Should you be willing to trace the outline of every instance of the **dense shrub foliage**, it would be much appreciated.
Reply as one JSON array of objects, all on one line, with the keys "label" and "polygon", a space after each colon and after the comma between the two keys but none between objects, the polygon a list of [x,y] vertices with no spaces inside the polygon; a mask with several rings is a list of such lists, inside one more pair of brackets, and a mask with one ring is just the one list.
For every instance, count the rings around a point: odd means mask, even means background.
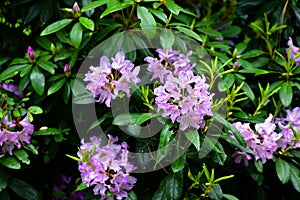
[{"label": "dense shrub foliage", "polygon": [[0,2],[0,42],[0,199],[170,199],[297,199],[300,192],[300,67],[300,3],[296,0],[222,0],[203,1],[191,0],[184,1],[168,0],[80,0],[76,1],[40,0],[8,0]]}]

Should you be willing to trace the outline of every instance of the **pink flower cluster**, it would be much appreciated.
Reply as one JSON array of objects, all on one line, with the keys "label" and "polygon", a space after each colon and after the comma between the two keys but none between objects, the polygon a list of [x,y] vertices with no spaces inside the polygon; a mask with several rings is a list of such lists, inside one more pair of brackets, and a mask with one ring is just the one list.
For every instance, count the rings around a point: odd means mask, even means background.
[{"label": "pink flower cluster", "polygon": [[205,116],[212,116],[212,112],[211,107],[212,103],[211,101],[212,95],[209,91],[209,85],[205,81],[205,77],[194,75],[193,70],[195,64],[191,64],[189,57],[193,54],[190,52],[186,55],[183,54],[171,49],[170,50],[156,49],[160,59],[149,57],[144,58],[149,64],[147,68],[148,71],[153,73],[152,80],[158,78],[162,84],[158,87],[154,89],[154,94],[156,95],[155,102],[158,107],[158,110],[163,110],[163,117],[169,117],[174,124],[175,121],[180,124],[180,130],[183,131],[191,127],[197,129],[205,127]]},{"label": "pink flower cluster", "polygon": [[31,136],[34,131],[34,126],[29,122],[28,118],[28,114],[20,121],[17,119],[13,119],[7,114],[1,118],[0,129],[0,145],[1,153],[7,153],[7,152],[11,155],[13,155],[12,151],[16,145],[19,150],[24,142],[25,143],[29,144],[30,142]]},{"label": "pink flower cluster", "polygon": [[125,92],[129,98],[130,94],[130,87],[128,83],[137,83],[141,80],[137,77],[140,70],[139,66],[135,67],[133,63],[129,60],[125,60],[125,53],[121,51],[116,54],[116,56],[110,60],[107,56],[102,56],[100,59],[100,63],[98,67],[90,66],[90,71],[86,73],[84,81],[89,82],[86,87],[91,93],[94,97],[99,98],[95,101],[102,103],[105,102],[106,106],[109,107],[111,106],[111,100],[116,99],[120,92],[121,91]]},{"label": "pink flower cluster", "polygon": [[[259,123],[255,124],[255,131],[250,127],[250,123],[245,123],[237,122],[233,124],[242,135],[246,143],[247,147],[251,149],[254,153],[255,160],[261,159],[262,163],[266,163],[267,159],[273,159],[273,153],[280,149],[284,149],[289,146],[292,146],[292,148],[296,148],[300,147],[300,142],[296,140],[293,130],[298,134],[300,134],[300,108],[297,107],[292,110],[286,110],[287,116],[284,118],[278,118],[272,121],[272,116],[270,113],[269,116],[263,123]],[[233,155],[235,163],[240,163],[243,158],[246,166],[248,165],[248,160],[253,159],[250,155],[245,152],[240,151],[236,151]],[[276,130],[279,126],[279,131]],[[231,132],[232,137],[234,137]],[[291,125],[293,128],[292,130]]]},{"label": "pink flower cluster", "polygon": [[117,199],[119,200],[128,196],[128,191],[131,190],[136,182],[136,178],[129,175],[136,167],[128,161],[128,152],[127,145],[124,141],[121,145],[113,143],[118,142],[118,138],[108,135],[109,137],[108,143],[106,145],[102,145],[102,140],[94,136],[91,137],[91,142],[85,143],[82,138],[80,149],[77,156],[82,160],[78,162],[79,166],[79,170],[81,174],[82,180],[89,187],[94,185],[93,191],[95,195],[101,195],[101,200],[106,199],[112,200]]}]

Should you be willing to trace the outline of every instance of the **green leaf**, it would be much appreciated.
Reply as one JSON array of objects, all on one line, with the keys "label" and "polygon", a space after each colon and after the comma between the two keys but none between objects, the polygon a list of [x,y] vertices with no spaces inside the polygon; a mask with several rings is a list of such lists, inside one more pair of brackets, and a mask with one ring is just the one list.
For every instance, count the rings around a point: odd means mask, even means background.
[{"label": "green leaf", "polygon": [[8,185],[10,188],[11,189],[21,197],[24,199],[29,200],[36,200],[40,199],[38,191],[35,189],[29,184],[22,180],[15,178],[11,178]]},{"label": "green leaf", "polygon": [[137,124],[135,125],[140,125],[150,119],[154,117],[159,116],[159,114],[149,113],[124,113],[115,117],[112,123],[114,125],[123,126]]},{"label": "green leaf", "polygon": [[293,93],[292,86],[291,82],[285,82],[281,85],[281,89],[279,91],[279,95],[281,102],[283,105],[283,106],[287,107],[291,104],[293,97]]},{"label": "green leaf", "polygon": [[294,188],[299,192],[300,192],[300,182],[299,175],[300,177],[300,172],[298,168],[291,164],[290,167],[290,176],[291,182]]},{"label": "green leaf", "polygon": [[82,31],[83,33],[82,27],[80,23],[76,23],[72,28],[71,32],[70,33],[70,38],[72,43],[76,49],[78,49],[82,40]]},{"label": "green leaf", "polygon": [[88,4],[82,7],[81,12],[85,12],[89,10],[94,9],[110,2],[110,0],[98,0],[100,1],[95,1]]},{"label": "green leaf", "polygon": [[2,57],[4,58],[0,58],[0,66],[7,62],[10,58],[11,57]]},{"label": "green leaf", "polygon": [[255,166],[258,171],[262,173],[263,171],[263,165],[261,160],[258,160],[254,162]]},{"label": "green leaf", "polygon": [[94,31],[94,27],[95,25],[93,21],[92,20],[85,17],[81,17],[80,16],[79,21],[81,24],[82,25],[86,28],[92,31]]},{"label": "green leaf", "polygon": [[101,14],[100,18],[102,18],[109,14],[117,11],[122,10],[136,3],[135,2],[134,0],[125,0],[121,2],[115,0],[111,0],[107,3],[107,7],[105,11]]},{"label": "green leaf", "polygon": [[16,151],[15,149],[13,153],[19,160],[28,165],[30,164],[29,156],[26,151],[25,151],[22,149],[17,149]]},{"label": "green leaf", "polygon": [[278,158],[275,163],[277,175],[280,180],[282,183],[283,184],[287,183],[290,179],[291,174],[290,173],[290,167],[288,163],[287,162],[280,158]]},{"label": "green leaf", "polygon": [[50,87],[48,90],[47,94],[48,96],[58,91],[64,84],[66,80],[65,78],[62,79],[56,82],[52,85]]},{"label": "green leaf", "polygon": [[184,153],[183,155],[179,157],[176,161],[171,164],[171,167],[174,173],[178,172],[184,169],[186,161],[186,154]]},{"label": "green leaf", "polygon": [[228,194],[221,194],[224,196],[222,197],[228,200],[240,200],[238,198],[232,195]]},{"label": "green leaf", "polygon": [[161,33],[160,34],[160,43],[163,48],[163,49],[168,50],[170,48],[171,48],[175,41],[175,37],[172,31],[168,29],[163,29]]},{"label": "green leaf", "polygon": [[168,145],[173,135],[173,133],[170,129],[171,127],[172,126],[167,123],[165,123],[160,134],[159,142],[158,151],[156,158],[156,164],[160,162],[169,152],[168,150],[170,149],[165,145]]},{"label": "green leaf", "polygon": [[140,6],[138,7],[137,8],[137,16],[141,21],[140,25],[142,30],[143,30],[144,34],[149,38],[153,38],[155,36],[156,30],[156,22],[154,18],[151,13],[150,13],[146,7]]},{"label": "green leaf", "polygon": [[30,76],[31,83],[33,88],[37,94],[41,96],[43,94],[45,85],[45,78],[44,74],[40,71],[38,67],[35,66],[32,70]]},{"label": "green leaf", "polygon": [[64,19],[60,20],[51,24],[44,29],[40,35],[42,36],[51,34],[56,32],[62,29],[68,25],[74,20],[71,19]]},{"label": "green leaf", "polygon": [[157,9],[147,8],[148,10],[158,18],[165,23],[167,23],[168,19],[167,20],[167,15],[164,13],[162,9]]},{"label": "green leaf", "polygon": [[51,41],[45,37],[38,36],[37,38],[36,36],[36,41],[40,46],[49,51],[51,51]]},{"label": "green leaf", "polygon": [[15,65],[18,64],[16,65],[25,64],[29,64],[29,61],[27,59],[23,58],[14,58],[9,65],[12,66],[10,65]]},{"label": "green leaf", "polygon": [[5,156],[1,158],[0,159],[0,164],[1,164],[9,168],[14,169],[20,169],[21,167],[20,163],[19,162],[15,157]]},{"label": "green leaf", "polygon": [[226,28],[220,31],[220,32],[223,36],[224,37],[228,38],[232,38],[236,36],[240,33],[242,29],[240,27],[236,26],[230,26]]},{"label": "green leaf", "polygon": [[55,64],[50,61],[39,60],[38,62],[37,60],[37,65],[43,69],[47,71],[52,74],[56,73],[55,72],[55,68],[57,68],[56,64]]},{"label": "green leaf", "polygon": [[223,37],[222,34],[215,30],[208,28],[197,28],[197,32],[198,31],[205,34],[216,37]]},{"label": "green leaf", "polygon": [[112,117],[112,113],[111,112],[107,112],[107,113],[102,116],[102,117],[98,119],[91,125],[87,131],[88,131],[98,126],[103,122],[104,122],[105,119]]},{"label": "green leaf", "polygon": [[124,199],[126,200],[137,200],[137,195],[132,191],[127,195],[129,196]]},{"label": "green leaf", "polygon": [[29,68],[27,67],[32,65],[30,64],[23,64],[19,65],[15,65],[11,66],[5,70],[0,74],[0,82],[2,82],[2,81],[12,77],[16,75],[21,71],[24,69]]},{"label": "green leaf", "polygon": [[202,42],[202,40],[200,36],[192,30],[184,27],[178,26],[174,28],[178,29],[177,30],[185,34],[186,35],[191,37],[201,42]]},{"label": "green leaf", "polygon": [[198,131],[194,129],[190,129],[188,130],[184,133],[188,140],[196,147],[197,151],[201,150],[200,149],[200,139]]},{"label": "green leaf", "polygon": [[159,186],[157,190],[154,194],[152,198],[152,200],[179,200],[181,196],[183,185],[183,174],[180,172],[169,175],[167,175],[162,181]]},{"label": "green leaf", "polygon": [[29,112],[33,114],[42,114],[43,112],[42,108],[41,108],[38,106],[30,106],[28,109]]},{"label": "green leaf", "polygon": [[23,147],[27,150],[31,152],[36,155],[38,155],[38,151],[36,147],[35,147],[31,144],[23,144]]},{"label": "green leaf", "polygon": [[[0,178],[1,176],[0,181],[0,194],[1,194],[1,193],[3,190],[4,189],[7,187],[7,184],[9,177],[8,173],[2,169],[0,171]],[[0,200],[1,199],[1,195],[0,196]]]},{"label": "green leaf", "polygon": [[54,128],[47,128],[47,129],[36,131],[32,134],[36,136],[39,135],[55,135],[62,134],[62,130]]},{"label": "green leaf", "polygon": [[242,53],[242,58],[245,59],[256,57],[260,56],[261,55],[265,54],[265,52],[261,50],[256,50],[256,49],[254,50],[250,50],[243,54]]}]

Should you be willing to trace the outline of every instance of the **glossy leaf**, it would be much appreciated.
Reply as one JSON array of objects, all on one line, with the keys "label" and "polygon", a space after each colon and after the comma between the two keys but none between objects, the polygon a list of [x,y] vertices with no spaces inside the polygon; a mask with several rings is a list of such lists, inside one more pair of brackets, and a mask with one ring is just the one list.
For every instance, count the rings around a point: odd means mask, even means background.
[{"label": "glossy leaf", "polygon": [[25,151],[22,149],[18,149],[14,151],[13,154],[22,162],[28,165],[29,164],[30,164],[29,156],[26,151]]},{"label": "glossy leaf", "polygon": [[39,194],[37,190],[32,187],[34,186],[32,186],[26,182],[20,179],[15,178],[11,178],[9,181],[9,185],[8,185],[12,191],[13,190],[16,193],[21,197],[27,200],[35,200],[39,199]]},{"label": "glossy leaf", "polygon": [[34,132],[33,135],[37,136],[38,135],[55,135],[62,134],[62,130],[54,128],[48,128],[40,130]]},{"label": "glossy leaf", "polygon": [[30,106],[28,109],[29,112],[33,114],[39,114],[43,113],[42,107],[41,109],[39,106]]},{"label": "glossy leaf", "polygon": [[70,37],[71,41],[74,46],[74,47],[78,49],[81,43],[82,39],[82,31],[83,33],[82,27],[80,23],[76,23],[72,28],[71,32],[70,33]]},{"label": "glossy leaf", "polygon": [[278,158],[275,163],[277,175],[280,180],[282,183],[283,184],[287,183],[290,179],[290,167],[288,163],[284,160],[280,158]]},{"label": "glossy leaf", "polygon": [[149,38],[153,38],[155,36],[156,30],[156,22],[154,18],[151,13],[150,13],[146,7],[140,6],[137,9],[137,16],[141,21],[140,25],[142,30],[143,30],[144,34]]},{"label": "glossy leaf", "polygon": [[37,65],[43,69],[47,71],[52,74],[56,73],[55,72],[55,68],[57,68],[56,64],[52,63],[53,62],[40,60],[38,62],[37,60]]},{"label": "glossy leaf", "polygon": [[12,169],[20,169],[21,167],[20,163],[19,162],[15,157],[6,156],[1,158],[0,159],[0,164],[2,164],[2,165]]},{"label": "glossy leaf", "polygon": [[292,84],[289,82],[285,82],[281,85],[281,89],[279,91],[279,95],[281,102],[283,105],[283,106],[287,107],[291,104],[293,97],[293,93]]},{"label": "glossy leaf", "polygon": [[197,151],[201,150],[200,149],[200,139],[198,131],[194,129],[190,129],[184,132],[184,133],[187,139],[196,147]]},{"label": "glossy leaf", "polygon": [[38,67],[35,66],[32,70],[30,76],[31,83],[34,90],[37,94],[41,96],[44,92],[45,82],[45,78],[44,74],[40,71]]},{"label": "glossy leaf", "polygon": [[51,85],[48,90],[47,95],[50,95],[58,91],[64,84],[66,80],[65,78],[64,78],[60,80]]},{"label": "glossy leaf", "polygon": [[294,188],[299,192],[300,192],[300,179],[299,181],[300,172],[298,168],[293,165],[290,165],[290,173],[291,177],[290,175],[291,182]]},{"label": "glossy leaf", "polygon": [[109,3],[110,0],[98,0],[100,1],[95,1],[88,4],[82,7],[81,12],[85,12],[90,10],[93,9],[94,9],[103,5]]},{"label": "glossy leaf", "polygon": [[178,29],[177,30],[187,35],[188,36],[193,38],[201,42],[202,42],[202,40],[200,36],[192,30],[184,27],[178,26],[174,28]]},{"label": "glossy leaf", "polygon": [[51,24],[44,29],[40,35],[42,36],[51,34],[56,32],[62,29],[68,25],[74,20],[71,19],[64,19],[57,21]]},{"label": "glossy leaf", "polygon": [[108,4],[107,2],[107,7],[103,13],[101,14],[100,18],[102,18],[109,14],[117,11],[122,10],[136,3],[134,2],[136,1],[130,0],[125,0],[121,2],[116,0],[110,0]]},{"label": "glossy leaf", "polygon": [[0,82],[2,82],[2,81],[12,77],[16,75],[21,71],[24,69],[29,68],[27,67],[32,65],[29,64],[23,64],[19,65],[15,65],[11,66],[5,70],[0,74]]},{"label": "glossy leaf", "polygon": [[164,50],[165,49],[169,49],[173,45],[175,41],[175,37],[172,31],[168,29],[163,29],[160,34],[160,43]]},{"label": "glossy leaf", "polygon": [[175,161],[171,164],[172,171],[175,173],[180,171],[184,169],[186,162],[186,155],[185,153],[181,156]]},{"label": "glossy leaf", "polygon": [[154,194],[152,198],[152,200],[160,200],[164,199],[171,200],[179,200],[181,196],[183,184],[183,176],[181,172],[180,172],[169,175],[167,175],[162,181],[159,186],[157,190]]},{"label": "glossy leaf", "polygon": [[94,27],[95,25],[93,21],[92,20],[85,17],[80,17],[79,20],[81,24],[82,25],[86,28],[92,31],[94,31]]}]

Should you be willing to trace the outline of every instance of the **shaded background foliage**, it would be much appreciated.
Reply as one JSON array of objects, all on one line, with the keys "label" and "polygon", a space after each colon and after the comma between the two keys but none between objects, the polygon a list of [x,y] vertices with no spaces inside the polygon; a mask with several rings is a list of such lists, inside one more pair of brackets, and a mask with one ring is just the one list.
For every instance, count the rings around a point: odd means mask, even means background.
[{"label": "shaded background foliage", "polygon": [[[30,99],[26,104],[40,106],[43,110],[42,114],[35,116],[34,121],[36,130],[32,142],[38,148],[38,155],[30,154],[30,165],[25,165],[15,173],[16,169],[0,168],[0,177],[4,180],[10,180],[11,186],[21,179],[20,187],[8,187],[1,185],[0,199],[8,196],[12,199],[21,198],[17,194],[25,193],[22,187],[33,188],[24,194],[26,199],[35,194],[45,199],[53,199],[53,185],[58,181],[62,174],[73,175],[78,178],[77,162],[66,158],[66,154],[76,155],[78,145],[80,140],[73,123],[71,103],[71,84],[80,65],[91,49],[112,35],[129,29],[141,27],[140,20],[136,13],[131,16],[131,4],[101,17],[106,8],[105,4],[81,13],[83,17],[92,20],[94,25],[81,26],[82,38],[76,38],[70,39],[72,30],[79,17],[64,9],[74,6],[74,1],[44,0],[9,0],[0,2],[0,67],[1,73],[14,64],[10,64],[14,58],[24,58],[28,45],[40,53],[38,68],[38,73],[46,79],[42,89],[37,89],[33,84],[40,81],[31,79],[31,84],[26,81],[33,72],[33,67],[22,77],[18,76],[0,76],[1,82],[13,78],[13,82],[23,89]],[[199,41],[219,66],[229,61],[221,72],[232,70],[223,76],[223,80],[228,88],[226,92],[228,96],[235,91],[241,95],[233,97],[227,101],[227,121],[261,122],[267,117],[268,113],[275,113],[279,116],[284,115],[284,110],[299,106],[300,87],[299,82],[299,69],[294,70],[291,77],[287,77],[285,69],[276,51],[284,54],[289,37],[293,38],[294,46],[300,46],[299,28],[300,24],[300,3],[296,0],[287,1],[239,0],[208,1],[189,0],[185,1],[175,1],[179,7],[160,5],[161,13],[151,12],[157,27],[165,27],[173,30],[177,30]],[[209,168],[214,168],[217,177],[233,174],[234,178],[229,179],[221,183],[223,193],[234,195],[240,199],[295,199],[300,191],[300,184],[290,182],[283,184],[279,181],[273,162],[267,162],[263,167],[263,172],[258,172],[256,166],[252,163],[247,167],[235,164],[230,155],[234,152],[230,142],[222,139],[220,143],[227,156],[221,158],[216,156],[216,151],[200,160],[193,154],[186,156],[187,167],[182,170],[183,177],[182,195],[187,191],[191,182],[186,175],[189,169],[194,170],[192,174],[197,174],[205,162]],[[152,199],[163,179],[168,174],[163,170],[143,174],[137,174],[138,183],[134,190],[139,199]],[[55,22],[67,18],[74,19],[71,23],[60,30],[53,33],[40,36],[46,27]],[[155,7],[155,1],[131,1],[148,9]],[[267,88],[269,83],[270,87],[265,96],[269,96],[265,103],[260,100],[262,89]],[[77,2],[80,8],[90,4],[92,0],[83,0]],[[299,164],[299,155],[294,158],[287,157],[286,160]],[[44,126],[54,128],[46,133],[38,130]],[[66,63],[72,69],[69,75],[65,68]],[[108,109],[99,106],[100,112],[108,112]],[[105,123],[108,132],[111,128],[109,122]],[[195,194],[200,195],[199,189],[192,189]],[[130,141],[125,135],[120,136]],[[174,199],[182,198],[181,194],[176,194],[180,197]],[[286,89],[281,89],[282,84]],[[26,183],[32,185],[27,187]],[[240,90],[236,89],[241,86]]]}]

